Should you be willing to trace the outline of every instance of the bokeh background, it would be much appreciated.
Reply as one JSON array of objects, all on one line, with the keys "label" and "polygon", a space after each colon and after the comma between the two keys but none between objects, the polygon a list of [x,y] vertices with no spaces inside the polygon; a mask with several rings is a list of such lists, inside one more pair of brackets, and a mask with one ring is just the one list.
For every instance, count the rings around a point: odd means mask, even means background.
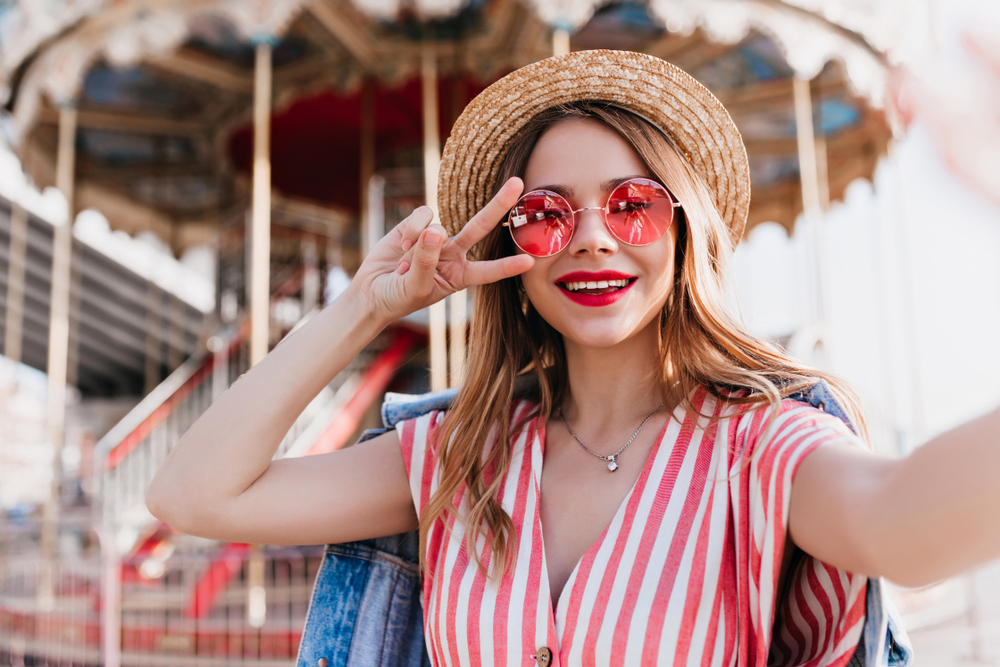
[{"label": "bokeh background", "polygon": [[[731,303],[753,330],[776,341],[796,356],[852,381],[864,398],[875,450],[898,456],[1000,402],[1000,4],[990,0],[371,0],[0,0],[0,604],[0,665],[293,665],[322,546],[286,548],[212,542],[175,533],[152,518],[141,501],[148,481],[182,433],[242,372],[344,289],[372,242],[421,203],[435,201],[439,152],[458,113],[479,91],[515,68],[568,49],[613,48],[648,52],[683,67],[713,91],[730,110],[749,148],[753,196],[749,225],[733,264]],[[349,446],[363,428],[376,426],[385,392],[417,392],[461,384],[470,298],[463,293],[390,327],[312,402],[287,436],[276,456],[307,456]],[[917,590],[892,589],[922,666],[1000,663],[1000,564]]]}]

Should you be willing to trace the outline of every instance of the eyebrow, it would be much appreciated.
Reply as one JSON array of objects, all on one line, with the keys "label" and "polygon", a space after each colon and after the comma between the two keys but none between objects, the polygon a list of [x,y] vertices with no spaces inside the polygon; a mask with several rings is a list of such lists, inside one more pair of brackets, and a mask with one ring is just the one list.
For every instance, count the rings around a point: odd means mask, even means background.
[{"label": "eyebrow", "polygon": [[[626,181],[637,178],[650,178],[642,174],[634,174],[610,179],[601,183],[600,187],[603,192],[610,192]],[[575,191],[571,187],[559,184],[541,185],[533,190],[549,190],[567,198],[573,197]]]}]

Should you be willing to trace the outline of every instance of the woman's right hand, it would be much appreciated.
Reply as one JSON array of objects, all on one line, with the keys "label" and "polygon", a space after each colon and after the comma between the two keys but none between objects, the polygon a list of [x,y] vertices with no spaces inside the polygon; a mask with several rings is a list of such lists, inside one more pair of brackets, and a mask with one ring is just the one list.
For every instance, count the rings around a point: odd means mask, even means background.
[{"label": "woman's right hand", "polygon": [[459,234],[451,239],[441,224],[432,224],[433,212],[428,206],[419,207],[376,244],[355,274],[354,285],[366,298],[373,317],[385,324],[425,307],[469,286],[490,283],[524,273],[534,265],[532,256],[521,254],[488,261],[470,261],[467,256],[470,249],[488,235],[516,202],[524,185],[519,178],[512,178],[504,185],[493,199],[466,224]]}]

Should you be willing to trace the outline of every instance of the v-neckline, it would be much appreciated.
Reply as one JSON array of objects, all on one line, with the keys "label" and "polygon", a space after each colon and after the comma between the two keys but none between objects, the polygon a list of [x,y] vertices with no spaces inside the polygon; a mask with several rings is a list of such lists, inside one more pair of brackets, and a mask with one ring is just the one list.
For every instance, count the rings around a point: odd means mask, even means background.
[{"label": "v-neckline", "polygon": [[563,608],[566,591],[574,587],[578,572],[583,562],[594,552],[600,550],[610,529],[618,522],[620,516],[626,509],[641,481],[647,478],[658,455],[673,415],[671,414],[660,430],[653,447],[648,454],[639,474],[620,503],[614,515],[597,538],[581,555],[575,563],[557,599],[553,603],[550,577],[548,569],[548,560],[545,548],[545,538],[541,515],[541,475],[544,462],[545,442],[547,431],[547,421],[538,420],[538,426],[535,430],[535,437],[532,442],[531,460],[532,476],[537,500],[535,510],[535,515],[541,540],[542,566],[542,575],[551,617],[554,623],[559,609]]}]

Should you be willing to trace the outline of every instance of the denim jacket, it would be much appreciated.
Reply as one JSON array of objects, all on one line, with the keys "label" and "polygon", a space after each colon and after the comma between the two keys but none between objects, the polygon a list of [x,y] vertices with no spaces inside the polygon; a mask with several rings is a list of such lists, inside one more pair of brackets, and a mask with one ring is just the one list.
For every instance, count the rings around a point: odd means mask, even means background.
[{"label": "denim jacket", "polygon": [[[417,532],[343,544],[328,545],[315,583],[295,667],[422,667],[431,665],[424,643]],[[883,579],[869,579],[866,603],[866,615],[861,640],[847,667],[906,667],[912,662],[912,649],[896,608],[888,596]],[[365,432],[363,441],[394,428],[397,423],[437,410],[449,409],[458,389],[421,395],[387,394],[382,409],[383,429]],[[845,412],[824,382],[820,381],[808,390],[791,397],[836,416],[851,426]]]}]

